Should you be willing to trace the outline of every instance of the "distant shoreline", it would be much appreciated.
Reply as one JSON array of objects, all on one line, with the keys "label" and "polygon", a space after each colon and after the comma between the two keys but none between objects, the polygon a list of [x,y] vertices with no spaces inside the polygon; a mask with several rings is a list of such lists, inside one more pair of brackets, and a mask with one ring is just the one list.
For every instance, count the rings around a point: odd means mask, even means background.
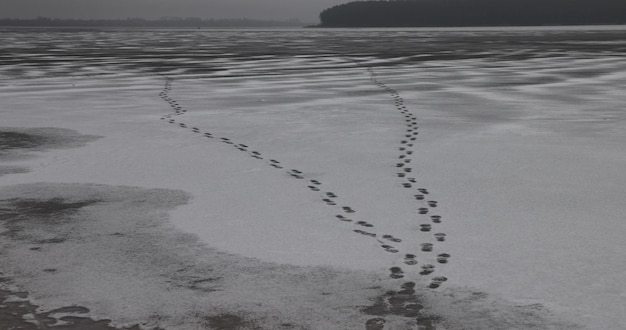
[{"label": "distant shoreline", "polygon": [[205,27],[181,26],[176,27],[158,26],[116,26],[112,25],[92,26],[61,26],[57,25],[45,26],[29,26],[23,25],[19,26],[11,25],[0,25],[0,29],[29,29],[33,30],[44,29],[71,30],[92,30],[109,29],[113,30],[120,29],[129,29],[133,30],[150,29],[183,30],[235,30],[258,29],[319,29],[323,30],[364,29],[388,30],[407,29],[441,30],[468,29],[489,30],[500,29],[566,29],[579,27],[584,29],[601,30],[611,29],[622,30],[626,30],[626,24],[603,24],[541,25],[488,25],[466,26],[417,26],[395,27],[394,26],[384,27],[375,26],[373,27],[337,27],[316,25],[296,26],[227,26]]},{"label": "distant shoreline", "polygon": [[488,26],[534,26],[603,25],[626,24],[626,2],[613,0],[582,0],[573,2],[569,0],[509,0],[505,1],[497,0],[448,0],[444,1],[436,0],[422,0],[418,1],[402,0],[376,1],[354,1],[327,8],[320,13],[320,23],[318,27],[461,27]]},{"label": "distant shoreline", "polygon": [[334,29],[467,29],[484,29],[507,28],[557,28],[580,27],[596,27],[600,28],[604,27],[609,28],[622,28],[626,29],[626,23],[620,24],[605,24],[600,23],[596,24],[554,24],[532,25],[452,25],[430,26],[332,26],[316,25],[304,26],[303,28]]}]

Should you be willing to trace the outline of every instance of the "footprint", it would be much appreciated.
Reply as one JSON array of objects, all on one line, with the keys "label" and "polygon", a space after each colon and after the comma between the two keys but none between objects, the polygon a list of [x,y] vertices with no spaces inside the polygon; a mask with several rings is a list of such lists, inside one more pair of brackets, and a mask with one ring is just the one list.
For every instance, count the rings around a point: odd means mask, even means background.
[{"label": "footprint", "polygon": [[213,138],[213,135],[210,133],[204,133],[204,136],[208,138]]},{"label": "footprint", "polygon": [[428,208],[420,208],[418,210],[420,215],[421,214],[426,214],[430,211],[429,210]]},{"label": "footprint", "polygon": [[427,202],[429,207],[437,207],[437,201],[429,201]]},{"label": "footprint", "polygon": [[407,188],[411,188],[412,186],[412,184],[410,183],[403,183],[403,185],[402,183],[403,187]]},{"label": "footprint", "polygon": [[433,288],[431,289],[438,288],[443,282],[447,281],[447,278],[443,276],[440,276],[432,278],[430,285],[429,283],[429,288]]},{"label": "footprint", "polygon": [[433,273],[435,269],[435,266],[430,264],[426,264],[426,265],[421,266],[422,270],[420,273],[420,275],[427,275]]},{"label": "footprint", "polygon": [[353,220],[345,217],[346,216],[340,215],[336,215],[337,218],[342,221],[346,222],[350,222]]},{"label": "footprint", "polygon": [[408,173],[412,172],[412,168],[404,168],[404,171]]},{"label": "footprint", "polygon": [[431,225],[429,224],[420,224],[420,231],[425,232],[427,232],[431,231]]},{"label": "footprint", "polygon": [[275,164],[279,164],[280,162],[276,160],[272,159],[270,159],[270,163],[271,162]]},{"label": "footprint", "polygon": [[337,198],[337,195],[335,193],[331,192],[327,192],[326,195],[330,198]]},{"label": "footprint", "polygon": [[310,182],[316,185],[321,185],[321,183],[319,181],[315,180],[310,180]]},{"label": "footprint", "polygon": [[194,128],[196,127],[192,128],[192,131],[196,133],[199,133],[200,132],[199,128]]},{"label": "footprint", "polygon": [[325,204],[332,205],[336,205],[336,203],[330,199],[326,198],[323,198],[325,199],[321,199],[325,202],[327,203]]},{"label": "footprint", "polygon": [[253,151],[250,153],[256,156],[261,156],[261,153],[256,151]]},{"label": "footprint", "polygon": [[437,241],[445,241],[446,234],[444,233],[435,233],[434,235]]},{"label": "footprint", "polygon": [[414,194],[415,199],[419,200],[423,200],[425,197],[425,196],[420,194],[416,194],[415,196]]},{"label": "footprint", "polygon": [[382,238],[386,239],[393,242],[401,242],[402,240],[398,238],[396,238],[391,235],[383,235]]},{"label": "footprint", "polygon": [[186,124],[182,123],[180,123],[179,126],[183,128],[186,128],[187,127]]},{"label": "footprint", "polygon": [[397,173],[397,176],[403,178],[401,177],[405,177],[406,174],[404,173]]},{"label": "footprint", "polygon": [[416,178],[407,178],[407,182],[408,181],[412,183],[416,183]]},{"label": "footprint", "polygon": [[399,279],[404,277],[404,273],[400,267],[392,267],[389,269],[391,273],[390,276],[393,279]]},{"label": "footprint", "polygon": [[399,167],[404,167],[405,165],[405,163],[398,163],[397,162],[396,167],[401,168]]},{"label": "footprint", "polygon": [[418,263],[416,259],[415,261],[416,256],[412,254],[406,254],[405,256],[404,263],[408,265],[417,265]]},{"label": "footprint", "polygon": [[355,232],[363,235],[372,237],[376,237],[376,234],[374,233],[367,232],[362,230],[356,229],[357,230],[352,230]]},{"label": "footprint", "polygon": [[441,219],[442,217],[438,215],[433,215],[430,217],[433,222],[436,223],[441,223]]},{"label": "footprint", "polygon": [[424,194],[429,194],[428,190],[423,188],[419,188],[418,191]]},{"label": "footprint", "polygon": [[278,169],[283,169],[283,167],[277,164],[271,164],[270,166],[274,167]]},{"label": "footprint", "polygon": [[447,263],[449,258],[450,258],[450,254],[444,253],[437,255],[437,260],[438,262],[444,264],[442,263]]},{"label": "footprint", "polygon": [[392,246],[383,244],[383,245],[380,246],[387,252],[393,253],[397,253],[400,251],[398,250],[393,247]]},{"label": "footprint", "polygon": [[[304,177],[298,174],[294,173],[288,172],[290,176],[291,176],[297,179],[304,179]],[[255,158],[262,159],[261,157],[254,155],[256,156],[252,156]]]},{"label": "footprint", "polygon": [[360,221],[356,222],[356,224],[366,227],[373,227],[373,225],[368,223],[364,221]]},{"label": "footprint", "polygon": [[432,278],[433,281],[441,282],[442,283],[447,281],[448,279],[446,277],[442,276],[440,276]]},{"label": "footprint", "polygon": [[320,189],[318,187],[314,186],[306,186],[313,191],[320,191]]},{"label": "footprint", "polygon": [[431,252],[433,249],[433,244],[431,243],[420,243],[421,251],[426,252]]},{"label": "footprint", "polygon": [[355,213],[355,212],[351,207],[345,206],[341,208],[347,213]]},{"label": "footprint", "polygon": [[441,286],[442,283],[448,280],[449,279],[444,276],[436,276],[438,277],[433,277],[428,287],[432,289],[435,289]]}]

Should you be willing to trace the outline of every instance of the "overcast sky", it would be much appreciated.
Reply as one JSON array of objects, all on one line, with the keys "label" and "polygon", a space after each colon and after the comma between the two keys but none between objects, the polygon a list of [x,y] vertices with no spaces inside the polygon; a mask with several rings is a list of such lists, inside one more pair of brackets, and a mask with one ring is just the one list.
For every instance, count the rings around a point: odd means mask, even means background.
[{"label": "overcast sky", "polygon": [[44,16],[54,18],[124,18],[131,17],[158,18],[162,16],[171,16],[213,18],[234,18],[277,19],[282,20],[295,18],[307,22],[317,22],[319,12],[326,8],[343,3],[350,2],[350,0],[0,0],[0,18],[34,18],[38,16]]}]

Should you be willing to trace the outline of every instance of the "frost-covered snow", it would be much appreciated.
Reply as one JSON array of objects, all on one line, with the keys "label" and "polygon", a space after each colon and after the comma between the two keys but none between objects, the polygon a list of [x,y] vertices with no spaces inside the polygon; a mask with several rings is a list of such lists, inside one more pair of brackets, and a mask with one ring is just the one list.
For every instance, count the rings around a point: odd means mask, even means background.
[{"label": "frost-covered snow", "polygon": [[[16,32],[3,35],[13,54],[40,53],[41,57],[13,57],[0,71],[0,132],[32,134],[34,146],[15,146],[0,153],[0,198],[4,212],[0,270],[45,310],[75,305],[89,308],[93,316],[124,324],[189,329],[212,325],[219,313],[238,315],[264,328],[360,329],[376,315],[386,320],[388,329],[407,329],[425,323],[406,311],[372,312],[375,298],[412,280],[425,316],[438,316],[437,329],[626,329],[626,252],[624,215],[626,195],[625,71],[623,30],[512,30],[505,33],[481,29],[472,31],[409,30],[201,31],[82,32],[77,34],[30,32],[30,42]],[[81,206],[79,211],[52,213],[53,224],[38,220],[38,226],[22,226],[12,214],[21,212],[39,219],[37,201]],[[426,275],[422,265],[435,264],[435,272]],[[451,255],[445,264],[436,258],[444,252]],[[433,251],[424,251],[423,243],[433,243]]]}]

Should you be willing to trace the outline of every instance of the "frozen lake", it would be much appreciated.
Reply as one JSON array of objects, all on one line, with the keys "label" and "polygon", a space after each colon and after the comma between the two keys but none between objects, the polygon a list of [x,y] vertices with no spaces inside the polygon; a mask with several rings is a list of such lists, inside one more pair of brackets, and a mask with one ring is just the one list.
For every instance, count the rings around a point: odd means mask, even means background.
[{"label": "frozen lake", "polygon": [[122,30],[0,29],[0,301],[0,326],[46,329],[65,325],[76,330],[88,324],[108,329],[406,329],[626,329],[626,287],[626,174],[626,27],[591,27],[432,29]]}]

